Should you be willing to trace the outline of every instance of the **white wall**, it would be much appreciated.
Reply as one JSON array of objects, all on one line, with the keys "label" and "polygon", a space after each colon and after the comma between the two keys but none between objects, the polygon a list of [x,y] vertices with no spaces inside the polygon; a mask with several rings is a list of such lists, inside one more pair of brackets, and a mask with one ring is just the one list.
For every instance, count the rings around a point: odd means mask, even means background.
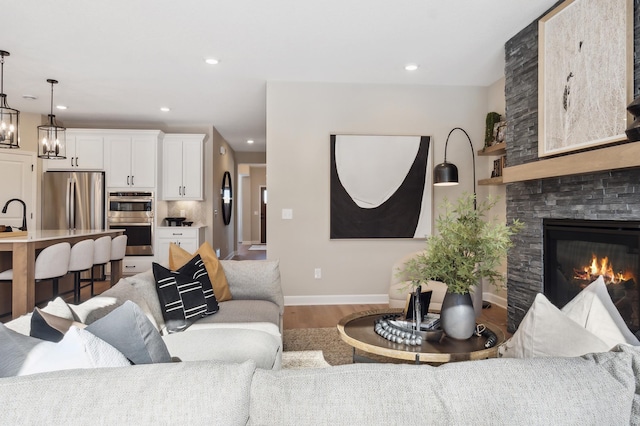
[{"label": "white wall", "polygon": [[[497,205],[489,212],[489,217],[499,221],[506,221],[506,185],[499,185],[495,186],[479,186],[478,197],[485,197],[490,195],[499,198]],[[488,88],[487,112],[498,112],[504,120],[505,109],[505,79],[501,78]],[[507,304],[507,296],[506,289],[499,289],[487,282],[486,281],[483,285],[484,300],[491,302],[506,308]],[[489,177],[493,166],[493,160],[499,157],[492,156],[478,157],[478,167],[487,167],[487,175],[481,177]],[[500,268],[501,271],[506,274],[506,258]]]},{"label": "white wall", "polygon": [[[268,219],[269,244],[268,259],[280,259],[283,288],[287,304],[360,303],[386,303],[392,264],[399,258],[424,246],[424,240],[401,239],[329,240],[329,134],[430,135],[435,145],[435,164],[443,162],[445,138],[453,127],[462,127],[470,134],[476,151],[482,148],[488,100],[487,87],[440,87],[271,82],[267,84],[267,183],[269,190]],[[461,184],[455,187],[434,188],[435,211],[444,197],[456,199],[463,191],[473,191],[470,147],[462,132],[455,132],[449,143],[448,160],[458,166]],[[282,208],[293,209],[293,220],[281,220]],[[314,268],[322,268],[322,279],[314,279]],[[479,168],[478,175],[490,173]]]}]

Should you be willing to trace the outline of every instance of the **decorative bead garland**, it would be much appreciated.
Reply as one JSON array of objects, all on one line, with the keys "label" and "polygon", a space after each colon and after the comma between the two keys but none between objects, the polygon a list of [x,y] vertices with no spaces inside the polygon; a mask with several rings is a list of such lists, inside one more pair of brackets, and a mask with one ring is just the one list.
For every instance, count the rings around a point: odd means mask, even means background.
[{"label": "decorative bead garland", "polygon": [[[385,315],[374,321],[374,326],[375,333],[392,342],[412,346],[421,346],[423,339],[420,335],[416,335],[415,330],[402,327],[392,323],[400,316],[395,314],[390,315]],[[483,324],[478,324],[474,334],[479,337],[482,336],[487,339],[483,346],[486,348],[490,348],[496,345],[497,341],[497,336]]]},{"label": "decorative bead garland", "polygon": [[386,316],[386,315],[375,321],[375,332],[382,337],[392,342],[400,344],[405,344],[411,346],[420,346],[423,340],[421,336],[415,334],[414,330],[408,329],[394,325],[391,321],[398,317],[395,315]]}]

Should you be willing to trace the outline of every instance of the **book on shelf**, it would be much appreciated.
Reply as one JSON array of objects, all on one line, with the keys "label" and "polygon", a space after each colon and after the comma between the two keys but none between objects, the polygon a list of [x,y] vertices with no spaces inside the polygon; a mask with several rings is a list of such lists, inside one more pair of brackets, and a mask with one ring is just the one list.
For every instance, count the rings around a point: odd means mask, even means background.
[{"label": "book on shelf", "polygon": [[499,158],[493,161],[493,170],[491,174],[491,178],[503,176],[502,175],[504,167],[506,167],[506,155],[504,155]]}]

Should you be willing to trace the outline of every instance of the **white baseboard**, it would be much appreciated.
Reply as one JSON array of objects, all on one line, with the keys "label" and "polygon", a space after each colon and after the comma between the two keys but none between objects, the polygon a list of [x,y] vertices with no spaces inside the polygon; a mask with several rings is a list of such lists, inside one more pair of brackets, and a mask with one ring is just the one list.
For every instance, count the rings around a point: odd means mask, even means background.
[{"label": "white baseboard", "polygon": [[388,294],[372,294],[368,295],[337,295],[307,296],[284,296],[285,306],[319,305],[339,305],[343,304],[347,305],[354,304],[387,304],[389,300],[388,298]]},{"label": "white baseboard", "polygon": [[507,300],[504,298],[491,293],[483,293],[483,300],[491,303],[504,309],[507,309]]},{"label": "white baseboard", "polygon": [[[388,304],[389,301],[388,294],[370,294],[366,295],[326,295],[318,296],[314,295],[306,296],[284,296],[285,306],[327,305],[338,305],[342,304],[346,305],[355,304]],[[483,300],[487,301],[500,307],[506,309],[508,301],[504,298],[490,293],[483,293]]]}]

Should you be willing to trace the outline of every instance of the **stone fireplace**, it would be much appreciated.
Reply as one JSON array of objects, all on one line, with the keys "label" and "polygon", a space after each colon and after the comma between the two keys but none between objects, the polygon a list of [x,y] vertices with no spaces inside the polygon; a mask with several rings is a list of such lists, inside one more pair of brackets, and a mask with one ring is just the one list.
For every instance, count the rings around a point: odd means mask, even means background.
[{"label": "stone fireplace", "polygon": [[604,279],[609,295],[631,331],[635,333],[640,329],[640,300],[637,282],[640,264],[640,221],[609,221],[587,220],[546,219],[543,222],[543,261],[544,293],[550,301],[560,308],[572,299],[582,290],[601,275]]},{"label": "stone fireplace", "polygon": [[[602,221],[640,221],[640,169],[632,168],[526,181],[507,184],[506,192],[507,220],[520,219],[526,227],[514,238],[514,246],[508,254],[507,297],[508,330],[514,333],[538,293],[545,291],[545,277],[544,252],[544,222],[551,220]],[[505,86],[507,133],[507,167],[538,161],[538,29],[536,20],[511,39],[505,46]],[[634,45],[640,47],[640,0],[634,0]],[[634,94],[638,97],[640,84],[640,55],[636,54],[634,66]]]}]

